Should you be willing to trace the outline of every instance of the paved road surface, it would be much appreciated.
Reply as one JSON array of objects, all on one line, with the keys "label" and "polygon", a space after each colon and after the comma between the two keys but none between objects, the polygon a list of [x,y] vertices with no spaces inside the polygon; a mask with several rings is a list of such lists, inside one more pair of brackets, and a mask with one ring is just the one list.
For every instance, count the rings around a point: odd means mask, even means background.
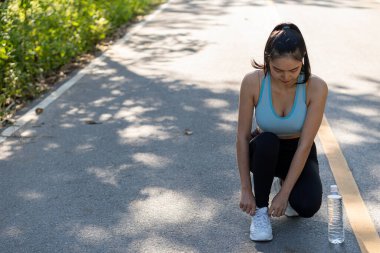
[{"label": "paved road surface", "polygon": [[251,70],[250,58],[261,60],[265,42],[273,26],[281,21],[297,22],[305,37],[311,57],[312,70],[327,81],[330,91],[326,115],[341,146],[378,232],[380,228],[379,206],[380,201],[379,150],[380,73],[379,52],[379,3],[375,1],[297,1],[293,0],[263,1],[238,0],[234,1],[193,1],[175,0],[141,29],[129,36],[127,41],[107,52],[103,61],[98,62],[77,84],[49,106],[37,119],[30,122],[0,145],[0,252],[321,252],[361,252],[348,221],[346,220],[346,243],[335,248],[327,241],[326,192],[334,180],[320,142],[316,139],[325,194],[322,208],[313,219],[288,218],[284,217],[273,220],[274,240],[269,243],[255,243],[248,240],[250,218],[238,210],[239,182],[234,149],[239,84],[244,74]]}]

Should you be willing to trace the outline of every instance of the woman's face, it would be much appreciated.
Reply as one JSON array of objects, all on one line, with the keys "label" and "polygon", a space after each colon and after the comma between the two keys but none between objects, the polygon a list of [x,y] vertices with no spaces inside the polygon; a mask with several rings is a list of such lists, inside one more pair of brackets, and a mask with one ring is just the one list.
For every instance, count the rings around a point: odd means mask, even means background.
[{"label": "woman's face", "polygon": [[290,56],[282,56],[269,61],[269,65],[270,69],[271,77],[276,83],[282,84],[286,86],[291,86],[297,83],[297,80],[302,68],[302,61],[299,61]]}]

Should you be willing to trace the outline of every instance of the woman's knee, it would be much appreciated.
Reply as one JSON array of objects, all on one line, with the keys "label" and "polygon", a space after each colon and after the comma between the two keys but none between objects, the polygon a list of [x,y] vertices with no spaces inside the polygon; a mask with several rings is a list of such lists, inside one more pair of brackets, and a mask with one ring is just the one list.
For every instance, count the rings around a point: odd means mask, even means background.
[{"label": "woman's knee", "polygon": [[302,217],[308,218],[313,216],[320,209],[322,202],[322,195],[323,193],[321,180],[319,174],[319,170],[318,163],[314,161],[307,161],[305,167],[300,176],[290,196],[289,201],[292,206],[298,213]]},{"label": "woman's knee", "polygon": [[297,212],[300,217],[307,218],[313,217],[319,210],[321,208],[322,200],[318,201],[316,201],[312,203],[304,203],[298,204],[294,207],[292,206],[295,211]]},{"label": "woman's knee", "polygon": [[315,215],[319,210],[321,206],[322,202],[322,195],[320,196],[314,196],[314,198],[306,197],[305,195],[305,199],[299,200],[296,202],[292,201],[288,201],[294,210],[298,213],[300,217],[307,218],[309,218]]}]

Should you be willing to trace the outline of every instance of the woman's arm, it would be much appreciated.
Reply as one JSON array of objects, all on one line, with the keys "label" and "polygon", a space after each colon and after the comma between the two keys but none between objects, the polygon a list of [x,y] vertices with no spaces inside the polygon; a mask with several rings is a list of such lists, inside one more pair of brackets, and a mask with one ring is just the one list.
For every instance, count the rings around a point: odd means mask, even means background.
[{"label": "woman's arm", "polygon": [[255,106],[255,87],[259,79],[259,74],[257,70],[255,72],[247,74],[244,78],[241,85],[239,100],[238,124],[237,131],[236,146],[237,162],[240,176],[241,186],[241,191],[240,208],[245,212],[251,215],[255,213],[256,206],[252,191],[249,163],[249,142],[251,138],[252,119],[254,104]]},{"label": "woman's arm", "polygon": [[314,76],[310,79],[307,92],[309,99],[306,119],[302,130],[297,149],[292,160],[289,171],[280,191],[273,200],[269,212],[274,216],[280,216],[284,214],[290,193],[299,177],[304,167],[322,120],[326,102],[328,91],[326,83],[320,78]]}]

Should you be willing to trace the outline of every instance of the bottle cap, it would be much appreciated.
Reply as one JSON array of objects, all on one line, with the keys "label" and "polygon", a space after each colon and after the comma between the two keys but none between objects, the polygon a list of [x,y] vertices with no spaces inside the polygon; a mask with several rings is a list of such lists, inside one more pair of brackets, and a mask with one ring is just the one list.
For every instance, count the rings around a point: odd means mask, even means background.
[{"label": "bottle cap", "polygon": [[332,192],[334,192],[338,193],[338,189],[337,185],[331,185],[330,188],[330,192],[334,193]]}]

